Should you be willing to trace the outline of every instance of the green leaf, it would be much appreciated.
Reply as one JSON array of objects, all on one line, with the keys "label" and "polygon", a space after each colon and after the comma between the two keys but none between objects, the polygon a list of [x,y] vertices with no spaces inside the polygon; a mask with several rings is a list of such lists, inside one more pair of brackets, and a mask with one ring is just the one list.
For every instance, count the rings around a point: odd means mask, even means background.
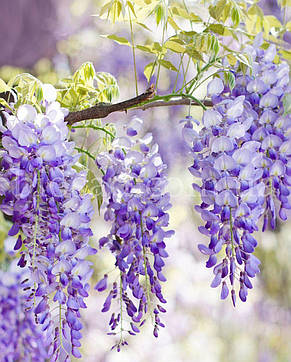
[{"label": "green leaf", "polygon": [[155,54],[156,52],[152,50],[153,49],[149,46],[145,45],[146,46],[142,45],[136,45],[136,48],[144,52],[150,53],[151,54]]},{"label": "green leaf", "polygon": [[136,24],[142,27],[146,30],[152,32],[152,30],[144,24],[140,22],[136,22]]},{"label": "green leaf", "polygon": [[119,95],[119,89],[116,78],[111,74],[106,72],[97,72],[96,75],[97,84],[99,93],[98,96],[98,100],[101,102],[111,102],[113,98],[117,98]]},{"label": "green leaf", "polygon": [[221,35],[225,35],[224,34],[225,27],[221,24],[210,24],[208,28],[210,30],[217,34]]},{"label": "green leaf", "polygon": [[176,23],[173,18],[169,16],[168,19],[169,24],[171,25],[174,30],[178,31],[182,30],[180,28]]},{"label": "green leaf", "polygon": [[256,15],[260,17],[261,18],[265,17],[264,16],[264,14],[262,10],[258,5],[255,4],[251,6],[250,7],[248,10],[248,14],[251,15]]},{"label": "green leaf", "polygon": [[237,8],[233,7],[231,11],[231,17],[233,24],[233,25],[235,28],[239,25],[240,21],[240,16],[239,12]]},{"label": "green leaf", "polygon": [[8,91],[10,91],[11,88],[0,78],[0,93]]},{"label": "green leaf", "polygon": [[194,22],[200,22],[202,21],[200,17],[191,12],[190,14],[186,9],[181,7],[177,4],[176,4],[170,8],[173,14],[176,15],[177,15],[185,19],[190,20]]},{"label": "green leaf", "polygon": [[99,214],[100,213],[100,209],[102,205],[103,201],[103,195],[102,188],[99,182],[94,173],[90,170],[88,170],[87,175],[87,185],[86,185],[91,193],[93,194],[94,198],[96,198],[98,207]]},{"label": "green leaf", "polygon": [[187,36],[188,37],[192,37],[197,35],[198,33],[194,31],[182,31],[181,34]]},{"label": "green leaf", "polygon": [[135,17],[136,17],[136,15],[135,11],[134,6],[131,1],[127,1],[126,3]]},{"label": "green leaf", "polygon": [[12,109],[6,101],[7,100],[5,100],[2,98],[0,98],[0,105],[1,103],[4,107],[9,109],[12,110]]},{"label": "green leaf", "polygon": [[156,64],[152,62],[148,64],[147,64],[144,69],[144,74],[148,82],[150,81],[151,74],[153,73],[153,68],[155,65]]},{"label": "green leaf", "polygon": [[280,50],[282,51],[280,52],[285,59],[291,61],[291,51],[284,50]]},{"label": "green leaf", "polygon": [[178,72],[178,69],[169,61],[162,59],[161,58],[158,62],[164,67],[168,69],[173,71]]},{"label": "green leaf", "polygon": [[35,94],[38,102],[42,102],[41,101],[43,98],[43,91],[42,87],[37,87],[35,91]]},{"label": "green leaf", "polygon": [[268,16],[264,16],[264,20],[268,22],[270,27],[281,28],[282,26],[281,22],[274,16],[272,15],[266,15]]},{"label": "green leaf", "polygon": [[286,115],[291,113],[291,94],[285,94],[283,98],[283,100],[284,114]]},{"label": "green leaf", "polygon": [[162,6],[161,5],[157,5],[159,6],[156,6],[155,11],[156,20],[156,24],[159,25],[160,22],[163,17],[164,13],[164,10]]},{"label": "green leaf", "polygon": [[113,35],[108,35],[106,36],[107,38],[112,40],[118,43],[119,44],[124,45],[131,46],[130,42],[125,38],[124,37],[120,37],[116,35],[112,34]]},{"label": "green leaf", "polygon": [[232,91],[235,86],[235,77],[233,73],[228,71],[224,72],[225,83],[228,85],[229,85],[230,89],[230,91],[231,89]]},{"label": "green leaf", "polygon": [[237,58],[232,54],[227,54],[227,58],[230,65],[230,66],[234,66],[237,62]]},{"label": "green leaf", "polygon": [[203,58],[201,53],[197,51],[194,47],[187,47],[186,52],[191,58],[201,61],[203,61]]},{"label": "green leaf", "polygon": [[[110,5],[111,7],[111,1],[107,3],[101,8],[99,15],[100,16],[98,17],[102,17],[103,13],[104,15],[107,10],[107,15],[109,15]],[[98,16],[98,15],[94,15],[97,16]]]},{"label": "green leaf", "polygon": [[184,53],[186,51],[185,47],[180,44],[177,42],[172,40],[168,40],[164,45],[166,48],[171,50],[177,53]]},{"label": "green leaf", "polygon": [[235,55],[239,61],[247,66],[247,67],[252,68],[252,65],[251,65],[249,57],[245,54],[241,53],[236,53]]},{"label": "green leaf", "polygon": [[163,48],[162,47],[158,42],[154,42],[153,45],[153,47],[156,51],[161,52],[162,52]]},{"label": "green leaf", "polygon": [[216,4],[215,6],[209,6],[209,13],[213,19],[220,20],[220,18],[224,10],[227,3],[227,1],[225,0],[219,0]]}]

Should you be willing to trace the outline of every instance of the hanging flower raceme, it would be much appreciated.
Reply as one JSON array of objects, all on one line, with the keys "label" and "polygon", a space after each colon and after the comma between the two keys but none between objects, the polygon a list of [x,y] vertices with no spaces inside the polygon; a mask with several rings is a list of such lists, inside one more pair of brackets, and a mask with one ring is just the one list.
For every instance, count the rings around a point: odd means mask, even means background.
[{"label": "hanging flower raceme", "polygon": [[[100,247],[106,245],[115,256],[116,260],[115,265],[119,270],[119,282],[114,282],[104,304],[102,311],[106,313],[111,307],[112,300],[116,299],[119,303],[119,310],[113,313],[109,322],[112,332],[109,334],[116,334],[115,329],[120,325],[121,337],[116,346],[119,351],[122,344],[126,343],[122,336],[122,331],[127,330],[124,318],[124,308],[130,320],[128,333],[133,335],[139,332],[139,328],[144,324],[147,311],[154,314],[154,336],[158,337],[158,329],[165,326],[160,320],[159,314],[166,311],[161,305],[166,302],[162,294],[161,283],[167,281],[162,271],[165,264],[164,260],[167,256],[165,239],[171,236],[174,232],[165,230],[169,222],[169,216],[166,211],[171,207],[169,200],[169,194],[163,191],[167,183],[165,172],[166,166],[161,160],[156,143],[152,146],[152,135],[148,134],[139,140],[133,139],[141,125],[140,119],[134,119],[127,129],[127,137],[121,137],[114,140],[111,151],[99,155],[97,159],[97,165],[104,171],[103,182],[108,199],[104,216],[105,220],[111,222],[112,226],[109,235],[100,239]],[[94,287],[99,291],[104,291],[107,287],[108,274]]]},{"label": "hanging flower raceme", "polygon": [[24,291],[31,284],[28,278],[29,274],[12,263],[8,271],[0,271],[0,346],[1,360],[6,362],[13,361],[30,361],[30,360],[42,362],[48,358],[48,349],[50,336],[42,332],[40,326],[35,324],[35,316],[32,310],[26,311],[26,301],[30,290]]},{"label": "hanging flower raceme", "polygon": [[18,263],[20,267],[28,266],[33,282],[27,302],[27,309],[33,308],[37,322],[41,324],[43,329],[54,336],[54,342],[49,349],[50,361],[65,357],[72,353],[76,357],[81,357],[79,350],[81,334],[80,309],[85,307],[84,298],[88,296],[89,285],[87,282],[92,272],[89,261],[84,260],[88,255],[97,252],[87,244],[92,233],[89,225],[93,211],[90,194],[82,195],[81,191],[86,182],[86,174],[78,173],[73,167],[79,157],[73,155],[74,143],[67,140],[68,130],[64,120],[65,112],[56,101],[46,102],[45,114],[38,113],[32,105],[23,105],[19,107],[16,116],[7,115],[7,129],[3,129],[2,143],[3,147],[0,180],[0,194],[4,196],[1,207],[2,211],[12,217],[13,225],[8,235],[19,235],[14,250],[21,249],[21,256]]},{"label": "hanging flower raceme", "polygon": [[264,218],[263,229],[264,231],[270,219],[270,226],[275,229],[277,213],[282,220],[287,219],[286,210],[291,207],[288,201],[289,189],[291,184],[290,173],[291,152],[289,135],[291,123],[291,117],[284,114],[283,103],[283,96],[288,89],[289,71],[287,64],[275,64],[273,60],[276,54],[276,48],[272,45],[265,51],[259,48],[259,37],[254,46],[246,49],[253,61],[253,71],[245,74],[240,71],[240,63],[233,73],[236,81],[235,86],[232,90],[225,84],[222,76],[214,79],[208,84],[208,94],[212,97],[213,107],[205,111],[203,117],[203,127],[198,134],[194,129],[192,120],[186,120],[183,130],[183,136],[194,159],[193,165],[188,170],[201,181],[193,184],[194,189],[200,193],[202,203],[195,207],[205,222],[204,226],[199,226],[199,231],[210,238],[208,246],[199,243],[199,250],[209,257],[206,266],[213,269],[214,277],[211,287],[221,286],[221,299],[225,299],[230,293],[234,306],[236,302],[236,285],[238,285],[240,299],[246,302],[248,291],[252,286],[251,280],[259,271],[259,261],[253,254],[257,242],[252,234],[258,230],[258,220]]}]

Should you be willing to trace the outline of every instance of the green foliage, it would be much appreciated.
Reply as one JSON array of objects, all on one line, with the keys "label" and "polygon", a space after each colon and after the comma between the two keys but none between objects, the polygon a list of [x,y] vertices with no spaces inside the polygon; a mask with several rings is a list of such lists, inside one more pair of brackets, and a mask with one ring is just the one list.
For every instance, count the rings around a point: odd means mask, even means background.
[{"label": "green foliage", "polygon": [[90,192],[93,196],[95,200],[96,198],[99,213],[100,213],[100,209],[102,205],[103,201],[103,196],[102,189],[101,185],[96,176],[91,170],[88,170],[87,175],[87,181],[86,188],[89,190],[86,192]]},{"label": "green foliage", "polygon": [[[219,0],[211,0],[193,4],[189,1],[138,0],[133,2],[119,1],[111,1],[106,3],[101,10],[100,15],[114,22],[118,20],[126,23],[132,20],[133,23],[142,27],[141,31],[146,31],[144,43],[135,45],[125,38],[117,35],[107,35],[106,37],[122,45],[130,46],[148,56],[152,57],[144,70],[144,74],[149,83],[152,76],[156,75],[158,84],[160,72],[160,67],[179,73],[183,72],[184,84],[190,83],[187,77],[188,66],[193,64],[200,74],[202,70],[208,70],[208,64],[222,67],[221,60],[226,56],[229,61],[229,65],[233,66],[238,60],[243,62],[248,67],[252,66],[247,57],[232,47],[243,36],[247,39],[252,40],[258,31],[256,23],[252,21],[252,26],[256,26],[256,31],[246,29],[240,24],[249,22],[251,17],[261,17],[262,27],[265,26],[266,31],[278,27],[280,22],[272,16],[263,18],[262,11],[255,1]],[[160,33],[161,37],[160,41],[150,38],[149,30]],[[225,42],[225,37],[230,37],[234,40]],[[129,12],[134,15],[132,19],[127,16]],[[181,58],[174,61],[171,59],[177,59],[177,53]],[[187,63],[187,72],[183,63]],[[156,30],[152,25],[155,24]]]},{"label": "green foliage", "polygon": [[11,227],[11,222],[7,221],[4,217],[3,213],[0,210],[0,264],[2,269],[5,263],[6,259],[8,256],[5,252],[4,246],[4,242],[7,237],[8,232]]},{"label": "green foliage", "polygon": [[[88,193],[92,194],[93,201],[94,200],[96,200],[99,213],[103,202],[103,193],[101,185],[99,181],[100,177],[100,175],[95,175],[100,173],[95,164],[95,161],[94,163],[92,167],[89,167],[86,158],[90,153],[86,150],[77,148],[78,152],[80,152],[82,156],[79,161],[74,167],[78,172],[83,172],[85,171],[87,175],[87,182],[82,191],[82,193]],[[94,159],[95,160],[95,157],[93,157]]]},{"label": "green foliage", "polygon": [[119,95],[119,88],[116,80],[111,74],[104,72],[96,72],[92,63],[86,62],[80,66],[78,70],[73,75],[73,76],[62,80],[61,84],[63,89],[59,89],[58,96],[58,100],[62,106],[67,108],[71,111],[80,110],[94,105],[99,102],[110,102]]},{"label": "green foliage", "polygon": [[0,93],[8,91],[10,91],[11,88],[6,84],[4,80],[0,78]]},{"label": "green foliage", "polygon": [[12,78],[8,83],[9,87],[14,89],[17,93],[17,101],[14,106],[14,109],[16,109],[22,104],[30,104],[34,105],[37,109],[41,110],[41,106],[40,103],[43,98],[43,92],[42,87],[43,85],[41,81],[32,75],[28,73],[21,73]]},{"label": "green foliage", "polygon": [[286,114],[290,114],[291,112],[291,94],[285,94],[283,100],[284,112],[285,116]]}]

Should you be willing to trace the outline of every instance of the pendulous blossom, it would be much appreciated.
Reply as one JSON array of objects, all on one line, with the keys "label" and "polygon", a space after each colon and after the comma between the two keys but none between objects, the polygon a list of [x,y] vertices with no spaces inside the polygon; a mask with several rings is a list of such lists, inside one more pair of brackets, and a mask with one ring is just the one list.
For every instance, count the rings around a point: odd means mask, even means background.
[{"label": "pendulous blossom", "polygon": [[48,358],[48,349],[50,341],[50,336],[42,331],[39,325],[35,324],[35,316],[32,310],[26,310],[26,301],[29,293],[29,287],[31,283],[29,280],[29,270],[21,269],[13,262],[10,266],[8,271],[0,271],[0,346],[1,360],[5,362],[16,361],[32,361],[42,362]]},{"label": "pendulous blossom", "polygon": [[[118,281],[113,283],[105,302],[102,311],[108,312],[114,299],[119,301],[119,310],[112,314],[109,324],[112,330],[111,334],[116,334],[115,330],[119,325],[121,334],[119,342],[115,346],[119,352],[121,346],[127,342],[123,340],[122,332],[127,330],[129,334],[134,335],[140,331],[140,327],[145,323],[147,312],[152,314],[154,326],[153,334],[157,338],[159,327],[165,327],[158,316],[166,310],[160,305],[166,303],[162,290],[161,283],[166,281],[163,271],[165,264],[164,259],[168,257],[166,249],[165,239],[172,235],[174,231],[166,231],[169,221],[167,210],[171,207],[169,194],[164,191],[167,182],[165,172],[167,167],[162,161],[156,144],[152,144],[152,134],[147,134],[141,139],[134,139],[142,125],[140,119],[134,119],[127,128],[127,136],[117,138],[113,141],[111,151],[100,154],[97,159],[97,166],[104,171],[103,183],[108,199],[103,219],[111,223],[111,229],[108,235],[100,239],[100,247],[107,246],[115,257],[115,265],[119,271]],[[107,288],[108,274],[98,282],[95,289],[102,291]],[[125,314],[129,317],[130,323],[125,327]]]},{"label": "pendulous blossom", "polygon": [[291,208],[288,198],[291,184],[290,171],[291,157],[290,138],[291,116],[284,113],[283,98],[288,89],[289,77],[289,66],[284,63],[277,64],[273,62],[277,49],[271,44],[267,50],[260,49],[262,40],[258,36],[253,47],[248,46],[245,50],[252,59],[253,70],[242,73],[239,62],[233,72],[235,83],[233,90],[224,82],[223,73],[208,84],[208,95],[212,97],[213,107],[204,112],[202,120],[202,129],[196,132],[190,119],[184,121],[183,136],[193,158],[193,163],[189,170],[197,180],[192,187],[201,195],[201,204],[195,206],[205,224],[199,227],[199,231],[211,240],[207,246],[203,244],[198,245],[200,252],[208,256],[206,267],[213,268],[214,278],[210,287],[221,287],[221,300],[230,296],[235,306],[237,292],[241,301],[246,302],[249,289],[253,287],[251,280],[259,271],[260,261],[253,255],[257,242],[253,234],[258,230],[258,221],[263,218],[263,231],[269,224],[274,230],[278,216],[283,220],[287,219],[286,211]]},{"label": "pendulous blossom", "polygon": [[27,310],[33,309],[38,323],[42,325],[42,329],[54,337],[48,352],[51,361],[68,358],[70,354],[78,358],[82,357],[79,351],[81,334],[80,309],[86,307],[84,300],[88,295],[89,286],[88,281],[92,273],[91,263],[86,260],[87,256],[97,251],[89,246],[89,238],[92,234],[90,227],[90,223],[93,212],[90,195],[80,193],[86,183],[86,174],[77,172],[74,168],[79,156],[74,154],[74,143],[68,141],[68,129],[64,120],[65,112],[55,100],[55,95],[50,89],[46,89],[50,99],[44,101],[44,113],[38,113],[32,105],[24,104],[18,108],[16,115],[6,115],[7,120],[6,129],[3,129],[2,142],[3,146],[0,177],[0,193],[3,197],[1,209],[4,213],[11,216],[13,224],[8,234],[18,236],[14,249],[20,250],[19,267],[28,267],[30,278],[33,282],[26,305]]}]

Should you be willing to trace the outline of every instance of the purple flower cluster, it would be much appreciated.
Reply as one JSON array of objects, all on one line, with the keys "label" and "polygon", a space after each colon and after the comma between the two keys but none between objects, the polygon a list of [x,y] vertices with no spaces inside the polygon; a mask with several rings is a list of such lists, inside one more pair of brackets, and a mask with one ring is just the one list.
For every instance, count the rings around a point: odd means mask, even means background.
[{"label": "purple flower cluster", "polygon": [[[26,273],[20,270],[16,270],[15,265],[12,264],[9,271],[0,271],[0,347],[1,359],[3,362],[18,361],[36,361],[41,362],[48,358],[48,338],[35,323],[34,312],[25,310],[27,294],[23,289],[29,287],[29,281]],[[24,279],[26,281],[21,284]]]},{"label": "purple flower cluster", "polygon": [[208,84],[208,94],[212,97],[213,107],[205,111],[203,117],[203,127],[199,133],[194,130],[193,123],[189,120],[184,124],[183,135],[195,160],[189,169],[192,174],[200,180],[199,184],[194,183],[193,188],[201,194],[201,204],[195,206],[205,224],[199,227],[199,231],[210,238],[209,245],[199,244],[199,250],[208,257],[206,268],[213,268],[214,276],[211,287],[221,286],[221,299],[225,299],[230,293],[234,306],[236,302],[236,280],[238,285],[240,299],[245,302],[249,291],[252,287],[251,279],[259,272],[260,261],[253,255],[257,242],[252,234],[258,230],[258,220],[263,219],[263,231],[269,223],[275,229],[277,214],[284,221],[287,217],[286,211],[291,208],[288,199],[291,182],[291,142],[289,136],[291,124],[291,117],[284,114],[283,97],[288,90],[289,76],[289,66],[284,63],[277,64],[273,61],[276,55],[276,48],[272,45],[265,51],[259,48],[261,42],[258,36],[253,47],[248,46],[245,50],[253,60],[253,70],[242,73],[239,63],[233,73],[235,77],[235,87],[231,90],[223,81],[223,76],[215,78]]},{"label": "purple flower cluster", "polygon": [[[111,151],[100,154],[97,159],[97,165],[104,171],[103,182],[108,199],[104,216],[105,220],[111,222],[112,226],[109,235],[100,239],[100,247],[106,245],[115,256],[115,265],[119,271],[119,282],[114,282],[101,311],[106,312],[110,309],[112,300],[119,299],[119,311],[112,314],[109,324],[113,332],[120,325],[121,337],[116,346],[119,352],[121,344],[127,343],[122,339],[122,331],[127,330],[129,334],[134,335],[139,332],[139,327],[145,323],[145,314],[148,312],[152,313],[154,324],[153,336],[158,337],[158,329],[165,326],[160,320],[159,314],[166,311],[160,304],[167,303],[163,296],[160,282],[167,281],[162,271],[165,264],[164,259],[168,256],[164,239],[171,236],[173,232],[165,230],[169,222],[169,216],[166,211],[171,207],[169,194],[163,191],[167,183],[165,172],[166,166],[162,161],[156,144],[152,145],[152,135],[148,134],[144,137],[137,140],[133,138],[137,134],[142,122],[136,118],[129,125],[127,129],[127,136],[118,138],[113,141]],[[95,289],[102,291],[106,289],[108,277],[106,274],[103,279],[98,282]],[[130,330],[124,329],[124,311],[131,320],[128,324]]]},{"label": "purple flower cluster", "polygon": [[76,171],[73,167],[79,157],[73,155],[74,143],[67,140],[68,129],[64,121],[64,112],[56,101],[46,102],[46,113],[38,113],[32,105],[20,105],[16,115],[7,115],[7,129],[2,127],[2,142],[3,146],[0,179],[0,193],[3,197],[0,209],[12,218],[13,225],[9,232],[10,236],[19,234],[14,249],[20,251],[19,267],[28,266],[33,283],[26,304],[27,310],[33,308],[37,323],[42,324],[42,330],[54,336],[48,352],[51,361],[67,357],[71,354],[78,358],[82,357],[79,351],[81,334],[80,309],[85,307],[84,298],[88,296],[88,280],[92,273],[90,262],[84,259],[97,251],[88,245],[91,234],[90,223],[93,212],[90,194],[80,194],[86,182],[86,175]]}]

